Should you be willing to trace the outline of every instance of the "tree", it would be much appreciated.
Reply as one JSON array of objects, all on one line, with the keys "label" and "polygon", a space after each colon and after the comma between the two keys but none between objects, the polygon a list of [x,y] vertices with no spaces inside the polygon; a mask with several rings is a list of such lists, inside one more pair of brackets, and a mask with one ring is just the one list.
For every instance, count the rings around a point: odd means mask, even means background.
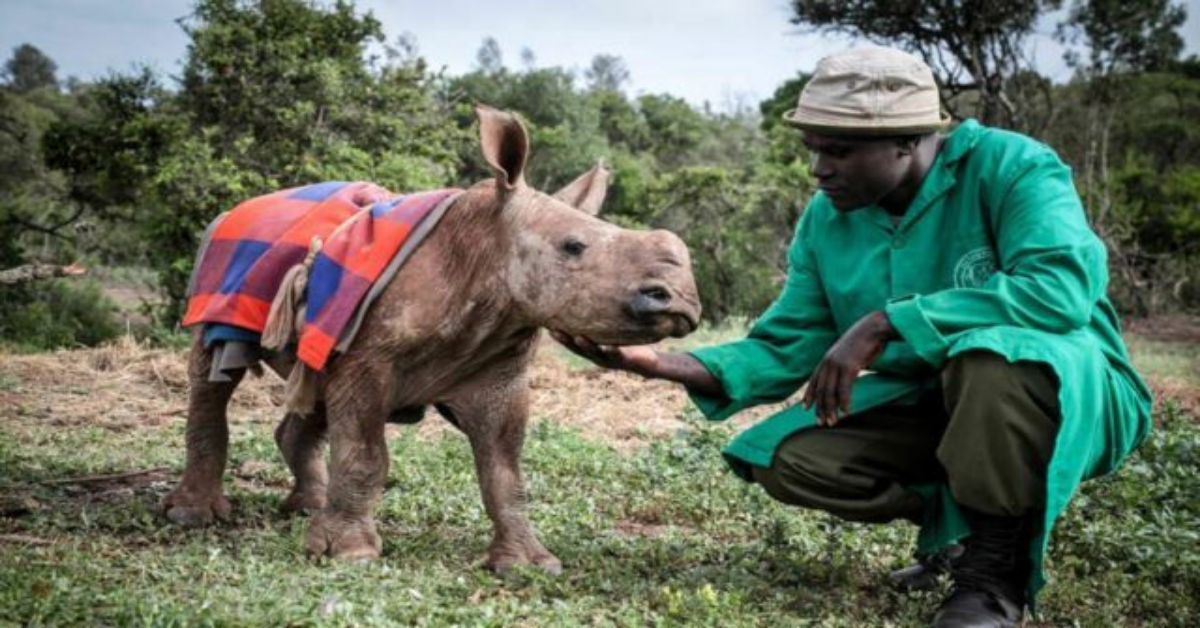
[{"label": "tree", "polygon": [[67,195],[77,217],[87,214],[100,218],[127,222],[133,219],[133,213],[152,174],[153,166],[182,131],[184,121],[156,114],[173,97],[150,71],[144,68],[135,74],[110,76],[89,87],[79,98],[88,114],[58,121],[47,130],[42,149],[46,165],[67,174]]},{"label": "tree", "polygon": [[[1072,49],[1065,57],[1076,72],[1086,103],[1081,114],[1083,146],[1079,167],[1081,191],[1093,225],[1109,246],[1110,266],[1126,288],[1125,305],[1145,315],[1158,308],[1155,288],[1141,278],[1149,274],[1163,275],[1162,269],[1173,265],[1164,257],[1164,243],[1174,242],[1176,234],[1194,238],[1192,230],[1175,226],[1157,210],[1171,203],[1145,204],[1146,199],[1169,196],[1162,189],[1172,177],[1149,173],[1142,163],[1149,156],[1176,153],[1179,147],[1194,146],[1192,123],[1162,134],[1181,120],[1174,115],[1152,116],[1139,115],[1160,107],[1161,95],[1173,95],[1166,104],[1186,116],[1189,105],[1195,102],[1193,82],[1151,73],[1170,68],[1177,60],[1184,44],[1177,31],[1186,19],[1186,10],[1165,0],[1075,0],[1066,21],[1059,25],[1055,35],[1064,43],[1084,46],[1082,53]],[[1111,162],[1123,156],[1112,148],[1114,131],[1136,127],[1148,131],[1157,125],[1159,133],[1128,135],[1123,145],[1143,144],[1147,136],[1155,144],[1133,153],[1126,150],[1116,176]],[[1176,165],[1172,159],[1153,159],[1163,171]],[[1177,203],[1184,217],[1190,215],[1188,203]],[[1163,277],[1166,283],[1175,283],[1175,279]],[[1141,106],[1128,107],[1136,99]]]},{"label": "tree", "polygon": [[536,68],[537,62],[537,57],[533,50],[527,47],[523,47],[520,52],[520,55],[523,67],[527,70],[532,70]]},{"label": "tree", "polygon": [[486,37],[476,54],[476,63],[479,70],[485,74],[496,74],[504,70],[503,55],[499,43],[492,37]]},{"label": "tree", "polygon": [[766,134],[769,148],[766,158],[770,163],[789,164],[806,156],[807,151],[799,140],[795,129],[787,125],[783,119],[784,114],[797,106],[799,95],[811,76],[805,73],[800,73],[779,86],[771,97],[761,102],[759,106],[761,130]]},{"label": "tree", "polygon": [[759,162],[740,167],[684,167],[657,178],[646,191],[649,215],[643,221],[650,226],[669,229],[682,236],[692,252],[694,270],[706,319],[719,322],[732,316],[752,317],[759,315],[778,295],[787,273],[786,254],[801,208],[816,187],[802,164],[780,167]]},{"label": "tree", "polygon": [[19,93],[25,93],[42,88],[56,88],[58,84],[56,75],[57,64],[36,47],[30,44],[26,43],[15,48],[11,58],[5,63],[3,75],[7,84],[11,88]]},{"label": "tree", "polygon": [[1121,72],[1142,72],[1163,70],[1178,58],[1183,48],[1183,41],[1178,31],[1188,17],[1184,6],[1171,4],[1170,0],[1075,0],[1067,20],[1058,27],[1056,34],[1063,43],[1083,44],[1087,53],[1086,62],[1075,52],[1066,57],[1071,65],[1096,77]]},{"label": "tree", "polygon": [[1023,44],[1041,16],[1061,6],[1061,0],[855,0],[846,2],[831,0],[792,0],[793,22],[820,33],[844,34],[883,45],[896,46],[918,55],[932,68],[943,91],[943,99],[948,109],[960,117],[963,104],[957,97],[968,92],[978,97],[974,115],[985,122],[1037,133],[1045,122],[1030,119],[1021,103],[1012,96],[1009,81],[1020,73],[1032,70],[1032,60]]},{"label": "tree", "polygon": [[458,135],[434,96],[431,76],[412,42],[400,38],[384,64],[366,55],[368,45],[384,42],[380,25],[370,14],[359,15],[347,1],[325,6],[302,0],[241,1],[237,0],[200,0],[182,25],[191,39],[178,92],[163,91],[151,74],[112,77],[91,89],[94,115],[57,127],[46,145],[47,160],[68,172],[71,197],[98,209],[97,213],[134,225],[132,241],[154,243],[142,249],[156,271],[169,305],[158,315],[167,324],[178,320],[199,236],[214,217],[246,198],[282,188],[325,180],[371,180],[397,192],[446,186],[456,168]]},{"label": "tree", "polygon": [[[245,3],[234,0],[201,0],[182,24],[191,41],[184,65],[179,103],[196,127],[216,129],[214,139],[221,154],[245,153],[237,161],[240,166],[256,169],[265,178],[287,184],[296,183],[304,164],[321,146],[360,122],[353,99],[367,96],[368,70],[363,61],[366,45],[384,41],[380,24],[370,13],[358,16],[350,3],[339,1],[328,9],[300,0]],[[248,138],[254,145],[243,145]]]},{"label": "tree", "polygon": [[705,131],[705,118],[681,98],[665,94],[648,94],[637,98],[638,107],[647,125],[649,133],[649,149],[661,164],[669,168],[678,167],[689,162],[688,152],[700,144]]},{"label": "tree", "polygon": [[613,91],[620,91],[630,78],[630,74],[622,58],[618,56],[606,54],[600,54],[593,57],[590,66],[585,72],[585,77],[588,81],[590,89],[600,91],[604,90]]},{"label": "tree", "polygon": [[[27,90],[11,85],[0,90],[0,266],[8,268],[25,262],[25,250],[35,240],[39,242],[42,256],[51,259],[74,255],[74,239],[70,230],[83,213],[67,196],[67,184],[63,172],[45,160],[45,140],[62,121],[85,115],[78,98],[55,89],[38,89],[25,62],[13,63],[19,57],[26,60],[41,57],[33,46],[22,46],[36,54],[16,54],[7,67],[21,66],[12,77]],[[41,56],[45,67],[54,67],[54,62]]]}]

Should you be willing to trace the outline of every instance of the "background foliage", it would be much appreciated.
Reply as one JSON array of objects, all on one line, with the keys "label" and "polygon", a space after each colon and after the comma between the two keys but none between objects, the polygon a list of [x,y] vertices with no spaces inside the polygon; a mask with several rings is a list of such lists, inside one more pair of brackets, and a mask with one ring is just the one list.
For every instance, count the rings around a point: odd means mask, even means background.
[{"label": "background foliage", "polygon": [[[602,159],[615,173],[605,216],[625,226],[672,228],[691,245],[706,314],[712,320],[755,316],[771,302],[785,274],[785,253],[796,219],[814,189],[796,133],[779,122],[807,79],[797,74],[757,107],[700,108],[670,94],[626,93],[630,70],[619,57],[599,53],[579,77],[567,68],[538,66],[533,52],[524,49],[519,64],[506,63],[503,46],[491,37],[480,45],[475,70],[456,76],[433,72],[405,37],[388,41],[378,20],[344,0],[326,5],[297,0],[198,0],[182,25],[190,39],[180,78],[168,80],[146,69],[89,82],[59,79],[55,63],[32,45],[20,45],[4,65],[0,91],[0,268],[32,261],[146,269],[160,298],[151,300],[152,324],[167,330],[177,322],[198,236],[214,216],[252,195],[318,180],[371,180],[397,191],[470,184],[490,174],[478,156],[470,106],[477,101],[521,112],[534,140],[529,181],[551,191]],[[792,22],[815,32],[835,32],[908,49],[929,61],[943,84],[947,108],[956,114],[1030,133],[1055,147],[1074,168],[1095,228],[1109,243],[1114,296],[1125,313],[1140,316],[1198,309],[1200,220],[1200,60],[1180,58],[1183,9],[1165,0],[1109,0],[903,3],[794,1]],[[52,300],[82,287],[66,283],[50,290],[3,288],[3,342],[32,347],[96,343],[104,334],[39,334]],[[1057,37],[1071,45],[1072,81],[1056,85],[1040,75],[1021,47],[1036,23],[1061,8]],[[63,309],[69,328],[110,329],[83,321],[107,317],[102,299],[75,298],[100,303],[100,313]]]}]

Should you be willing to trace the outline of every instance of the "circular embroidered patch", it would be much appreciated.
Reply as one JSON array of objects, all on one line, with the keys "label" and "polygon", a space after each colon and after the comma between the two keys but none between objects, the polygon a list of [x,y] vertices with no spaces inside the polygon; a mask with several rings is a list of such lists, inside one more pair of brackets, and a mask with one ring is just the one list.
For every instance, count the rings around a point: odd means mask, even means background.
[{"label": "circular embroidered patch", "polygon": [[985,284],[992,274],[998,270],[990,247],[985,246],[970,251],[963,255],[954,267],[954,280],[956,288],[976,288]]}]

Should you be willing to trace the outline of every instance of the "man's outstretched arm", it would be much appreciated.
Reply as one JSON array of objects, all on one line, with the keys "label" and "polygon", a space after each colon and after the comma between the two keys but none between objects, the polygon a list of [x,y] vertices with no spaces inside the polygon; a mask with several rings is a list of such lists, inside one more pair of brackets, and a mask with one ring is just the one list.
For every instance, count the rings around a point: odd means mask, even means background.
[{"label": "man's outstretched arm", "polygon": [[666,380],[681,383],[692,392],[707,396],[720,396],[724,394],[722,385],[699,360],[689,354],[658,350],[648,346],[634,346],[618,347],[598,345],[583,337],[573,337],[557,332],[550,332],[555,339],[574,353],[603,367],[628,371],[649,378]]}]

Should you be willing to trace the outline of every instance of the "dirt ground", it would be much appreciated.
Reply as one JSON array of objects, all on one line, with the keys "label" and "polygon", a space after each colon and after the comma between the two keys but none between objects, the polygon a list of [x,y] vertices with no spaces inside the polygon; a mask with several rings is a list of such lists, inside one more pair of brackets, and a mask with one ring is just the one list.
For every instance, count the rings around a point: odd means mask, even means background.
[{"label": "dirt ground", "polygon": [[[57,426],[91,425],[114,430],[129,430],[144,425],[158,425],[186,419],[187,397],[186,352],[145,348],[129,337],[101,348],[28,355],[0,354],[0,381],[13,383],[0,386],[0,417],[20,407],[23,414],[40,417]],[[620,448],[636,447],[670,435],[685,426],[681,419],[689,403],[680,387],[619,372],[570,364],[563,349],[545,339],[531,372],[532,422],[552,418],[556,423],[579,429],[584,435]],[[233,398],[230,413],[232,421],[275,423],[282,415],[284,381],[269,371],[261,377],[248,376]],[[431,411],[416,429],[426,436],[454,428]],[[750,423],[773,411],[773,407],[764,407],[737,417],[736,423]],[[389,430],[413,429],[407,426],[389,425]]]},{"label": "dirt ground", "polygon": [[[147,348],[128,336],[115,343],[99,348],[29,355],[0,354],[0,418],[19,409],[23,414],[42,417],[53,425],[67,426],[88,424],[118,431],[185,420],[187,403],[186,351]],[[639,446],[667,437],[686,426],[682,418],[690,405],[680,386],[580,364],[551,340],[544,339],[530,376],[533,393],[532,422],[549,419],[620,449]],[[248,377],[235,395],[231,409],[231,421],[276,423],[282,415],[283,381],[269,371],[261,377]],[[1183,319],[1136,322],[1129,325],[1140,337],[1173,342],[1192,342],[1200,339],[1200,324]],[[1189,412],[1200,413],[1200,391],[1189,382],[1151,377],[1147,378],[1160,397],[1171,396]],[[437,434],[452,427],[431,411],[416,429],[423,435]],[[777,410],[781,406],[766,406],[742,413],[733,420],[738,427],[748,425]],[[389,425],[391,432],[412,427]]]}]

